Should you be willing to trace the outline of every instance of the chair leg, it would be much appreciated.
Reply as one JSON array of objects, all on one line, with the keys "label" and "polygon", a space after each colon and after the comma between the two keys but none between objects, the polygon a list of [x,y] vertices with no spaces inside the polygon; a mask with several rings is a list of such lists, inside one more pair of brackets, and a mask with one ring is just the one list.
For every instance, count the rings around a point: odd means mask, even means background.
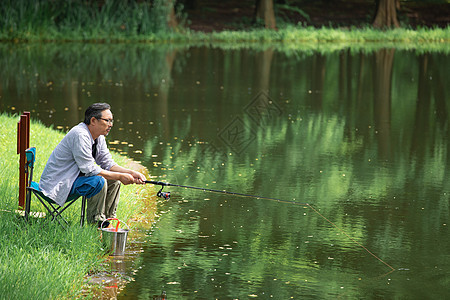
[{"label": "chair leg", "polygon": [[29,190],[28,189],[26,195],[25,212],[25,220],[28,221],[29,216],[30,212],[31,200],[31,191]]},{"label": "chair leg", "polygon": [[85,219],[86,203],[87,199],[86,196],[83,196],[82,199],[81,208],[80,225],[82,228],[84,225]]}]

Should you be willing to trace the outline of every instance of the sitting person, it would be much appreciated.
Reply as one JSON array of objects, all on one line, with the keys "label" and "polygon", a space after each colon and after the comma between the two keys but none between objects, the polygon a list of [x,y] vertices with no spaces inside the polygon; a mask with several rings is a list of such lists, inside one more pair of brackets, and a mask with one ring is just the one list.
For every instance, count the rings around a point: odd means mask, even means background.
[{"label": "sitting person", "polygon": [[109,223],[104,221],[108,218],[115,218],[117,206],[119,201],[119,192],[121,183],[126,184],[144,184],[146,179],[143,174],[120,166],[114,162],[108,149],[105,139],[113,125],[113,116],[108,103],[95,103],[86,109],[84,121],[73,127],[51,153],[41,177],[39,185],[44,194],[62,206],[69,196],[87,196],[87,221],[100,226],[103,222],[103,227],[107,227]]}]

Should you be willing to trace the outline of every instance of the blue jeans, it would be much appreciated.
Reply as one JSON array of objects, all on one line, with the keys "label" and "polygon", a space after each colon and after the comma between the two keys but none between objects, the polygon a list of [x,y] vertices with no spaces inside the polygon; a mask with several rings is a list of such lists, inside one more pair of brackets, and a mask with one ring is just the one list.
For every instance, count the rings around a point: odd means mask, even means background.
[{"label": "blue jeans", "polygon": [[102,189],[105,183],[105,179],[100,176],[79,176],[74,182],[70,191],[68,199],[79,198],[77,197],[84,196],[90,198],[99,193]]}]

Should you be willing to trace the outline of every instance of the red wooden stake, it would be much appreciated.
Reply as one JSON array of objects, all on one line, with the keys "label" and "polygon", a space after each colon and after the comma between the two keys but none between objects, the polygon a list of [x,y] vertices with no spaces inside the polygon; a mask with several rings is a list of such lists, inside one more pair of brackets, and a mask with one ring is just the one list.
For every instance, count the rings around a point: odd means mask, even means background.
[{"label": "red wooden stake", "polygon": [[28,147],[29,149],[30,137],[30,112],[24,112],[20,117],[18,124],[17,145],[17,154],[20,154],[19,161],[19,209],[24,209],[25,205],[26,193],[27,179],[27,175],[25,172],[26,160],[26,156],[25,152]]}]

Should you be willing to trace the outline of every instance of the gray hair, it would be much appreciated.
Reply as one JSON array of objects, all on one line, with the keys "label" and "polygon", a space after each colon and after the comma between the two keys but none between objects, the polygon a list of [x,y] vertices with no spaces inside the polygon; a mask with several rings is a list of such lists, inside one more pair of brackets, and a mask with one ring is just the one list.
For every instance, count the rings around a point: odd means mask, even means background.
[{"label": "gray hair", "polygon": [[111,106],[107,103],[94,103],[86,109],[85,114],[84,124],[89,125],[92,118],[93,117],[97,119],[100,119],[102,116],[102,111],[106,110],[111,109]]}]

